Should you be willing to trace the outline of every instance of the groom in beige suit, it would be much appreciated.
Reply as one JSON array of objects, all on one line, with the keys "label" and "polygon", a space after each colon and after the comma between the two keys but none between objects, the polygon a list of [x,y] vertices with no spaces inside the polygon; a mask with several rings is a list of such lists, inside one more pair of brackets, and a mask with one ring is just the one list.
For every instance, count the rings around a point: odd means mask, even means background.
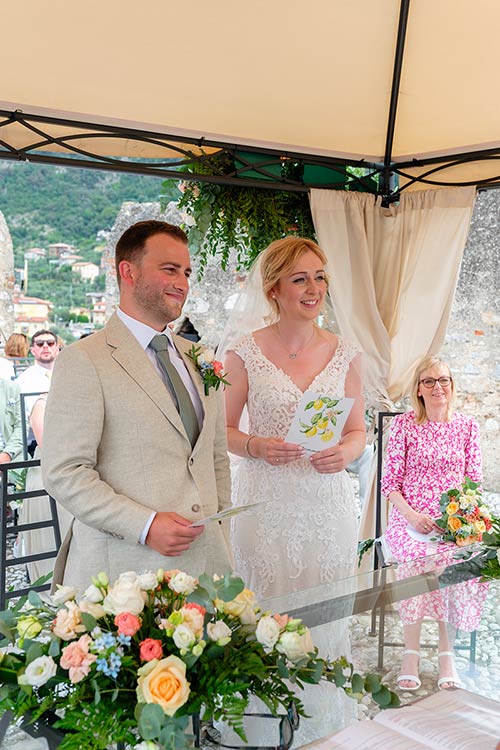
[{"label": "groom in beige suit", "polygon": [[120,289],[120,306],[104,329],[64,349],[56,362],[46,409],[42,463],[45,487],[75,518],[58,555],[53,581],[83,588],[89,585],[91,576],[105,570],[113,581],[121,571],[178,568],[192,574],[223,573],[231,569],[229,550],[219,523],[191,528],[191,523],[230,506],[230,482],[221,391],[205,395],[201,376],[186,353],[193,344],[171,333],[167,324],[179,317],[187,295],[191,270],[186,236],[180,228],[160,221],[142,221],[127,229],[116,245],[116,266]]}]

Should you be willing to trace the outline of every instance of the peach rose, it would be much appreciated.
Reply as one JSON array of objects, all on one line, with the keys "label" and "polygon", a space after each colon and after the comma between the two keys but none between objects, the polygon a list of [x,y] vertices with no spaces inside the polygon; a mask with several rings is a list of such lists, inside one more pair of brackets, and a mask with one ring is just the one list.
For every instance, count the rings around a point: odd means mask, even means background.
[{"label": "peach rose", "polygon": [[457,531],[462,525],[461,520],[454,516],[450,516],[448,519],[448,524],[449,528],[453,531]]},{"label": "peach rose", "polygon": [[282,614],[274,614],[274,618],[278,624],[280,628],[280,629],[284,629],[286,626],[290,618],[289,618],[288,614],[280,615]]},{"label": "peach rose", "polygon": [[247,625],[252,625],[256,623],[255,609],[257,605],[255,598],[255,594],[247,588],[245,588],[232,600],[223,604],[223,611],[231,616],[239,618],[242,624]]},{"label": "peach rose", "polygon": [[148,662],[159,659],[163,656],[162,644],[160,640],[148,638],[141,642],[140,647],[140,656],[141,660]]},{"label": "peach rose", "polygon": [[84,634],[76,641],[63,648],[60,662],[61,668],[69,670],[69,677],[72,683],[76,684],[89,674],[91,664],[98,658],[95,654],[89,653],[89,647],[91,640],[89,634]]},{"label": "peach rose", "polygon": [[183,619],[183,623],[187,625],[192,631],[197,638],[202,638],[203,632],[205,608],[195,603],[187,603],[180,609]]},{"label": "peach rose", "polygon": [[83,633],[86,629],[81,620],[81,611],[75,602],[69,601],[58,611],[54,622],[53,631],[57,637],[67,641],[74,639],[79,633]]},{"label": "peach rose", "polygon": [[133,636],[137,633],[141,626],[141,620],[134,614],[127,612],[123,612],[115,616],[114,623],[117,627],[119,633],[128,636]]},{"label": "peach rose", "polygon": [[187,702],[190,692],[190,684],[186,679],[186,664],[179,658],[172,655],[159,661],[153,660],[139,669],[138,674],[137,698],[140,703],[153,703],[161,706],[165,714],[173,717],[177,710]]},{"label": "peach rose", "polygon": [[449,515],[453,515],[454,514],[458,511],[459,507],[458,503],[454,501],[451,501],[448,505],[446,509],[446,513]]}]

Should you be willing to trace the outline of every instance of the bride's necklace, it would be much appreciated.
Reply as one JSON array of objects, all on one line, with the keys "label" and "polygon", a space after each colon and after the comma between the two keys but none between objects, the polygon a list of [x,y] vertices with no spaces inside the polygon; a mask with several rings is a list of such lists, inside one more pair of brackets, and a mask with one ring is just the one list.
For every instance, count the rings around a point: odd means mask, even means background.
[{"label": "bride's necklace", "polygon": [[315,335],[315,330],[314,326],[311,336],[301,348],[294,352],[291,352],[285,344],[279,332],[277,323],[275,323],[273,327],[284,349],[287,351],[289,359],[293,360],[297,358],[297,356],[301,354],[309,345],[313,339]]}]

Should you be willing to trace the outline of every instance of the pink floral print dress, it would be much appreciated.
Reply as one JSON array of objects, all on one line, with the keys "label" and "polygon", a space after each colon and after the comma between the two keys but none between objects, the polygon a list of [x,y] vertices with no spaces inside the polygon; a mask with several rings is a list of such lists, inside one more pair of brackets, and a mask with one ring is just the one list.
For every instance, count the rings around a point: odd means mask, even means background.
[{"label": "pink floral print dress", "polygon": [[[387,447],[384,472],[381,486],[382,494],[387,498],[391,492],[398,490],[414,510],[436,517],[440,516],[439,500],[443,492],[453,487],[459,487],[466,476],[477,482],[482,482],[482,466],[478,423],[473,417],[455,413],[449,422],[427,422],[417,426],[413,411],[394,417]],[[468,632],[477,629],[487,591],[487,584],[472,580],[411,598],[400,603],[399,611],[403,624],[411,624],[425,616],[450,623],[461,630]],[[395,559],[400,563],[412,561],[411,566],[400,566],[398,578],[425,572],[425,556],[436,555],[433,559],[438,565],[447,565],[458,550],[455,544],[438,542],[429,543],[415,540],[408,534],[409,523],[395,507],[391,506],[390,517],[385,537]]]}]

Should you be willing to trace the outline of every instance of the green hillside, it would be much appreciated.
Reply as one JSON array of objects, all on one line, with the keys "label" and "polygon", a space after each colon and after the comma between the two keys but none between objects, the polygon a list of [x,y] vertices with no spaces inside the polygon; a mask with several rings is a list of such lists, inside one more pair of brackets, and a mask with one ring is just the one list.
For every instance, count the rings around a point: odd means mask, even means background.
[{"label": "green hillside", "polygon": [[[76,246],[85,259],[96,261],[93,249],[97,243],[97,231],[111,228],[123,201],[155,201],[163,191],[161,178],[107,172],[0,160],[0,210],[5,216],[13,241],[16,267],[22,265],[24,251],[31,247],[44,247],[53,242],[63,242]],[[172,198],[176,199],[181,195],[172,181]]]}]

